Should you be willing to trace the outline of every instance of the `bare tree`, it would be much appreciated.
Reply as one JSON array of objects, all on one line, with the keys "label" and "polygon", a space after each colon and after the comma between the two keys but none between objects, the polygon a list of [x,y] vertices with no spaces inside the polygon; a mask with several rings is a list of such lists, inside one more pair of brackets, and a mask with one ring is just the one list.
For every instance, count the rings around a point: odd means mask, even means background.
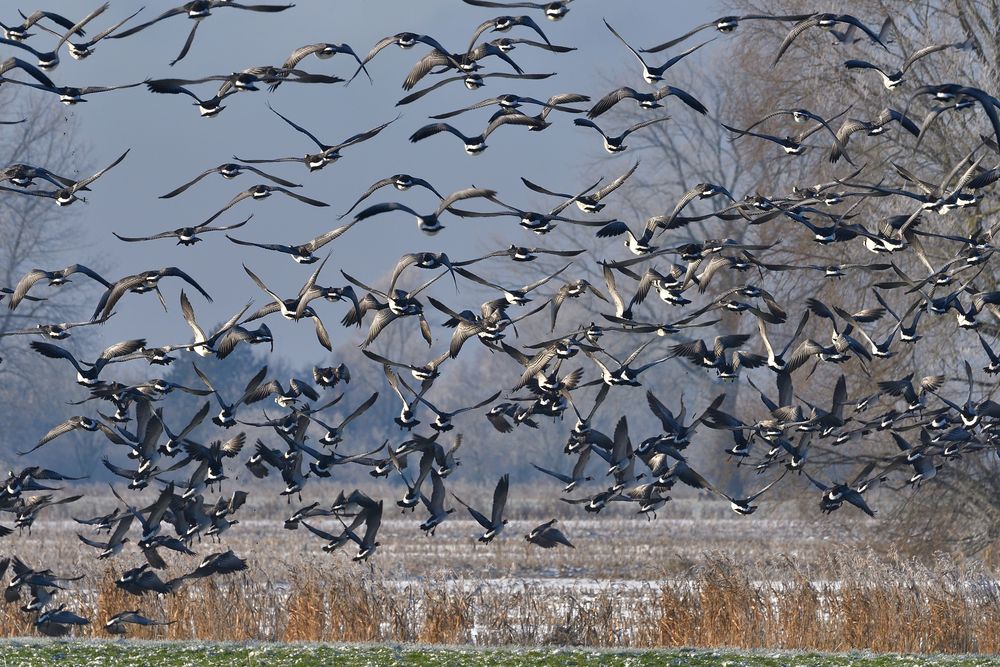
[{"label": "bare tree", "polygon": [[[49,263],[65,262],[69,251],[79,252],[80,235],[73,228],[74,210],[59,208],[48,198],[21,195],[15,192],[0,192],[0,286],[13,288],[21,277],[33,268],[56,269]],[[23,449],[22,440],[36,439],[53,424],[53,396],[73,395],[72,384],[60,370],[45,362],[29,348],[29,336],[0,337],[0,422],[11,425],[4,433],[11,440],[0,443],[0,460],[10,458],[14,449]],[[21,92],[8,85],[0,89],[5,116],[27,119],[24,123],[2,128],[0,135],[0,152],[5,165],[24,164],[42,167],[61,175],[71,175],[86,169],[87,164],[80,164],[81,146],[76,137],[76,123],[42,96]],[[68,321],[84,312],[79,306],[82,291],[93,289],[85,284],[75,285],[71,293],[43,288],[35,290],[42,301],[22,301],[15,310],[8,309],[6,299],[0,306],[0,331],[5,332],[47,323]],[[82,331],[73,337],[84,341],[88,335]],[[47,184],[36,182],[34,188],[45,188]],[[84,261],[84,257],[74,256],[72,261]]]},{"label": "bare tree", "polygon": [[[802,33],[774,68],[769,66],[791,23],[745,21],[733,36],[720,37],[711,66],[698,66],[694,57],[668,71],[667,81],[690,92],[711,110],[705,118],[678,104],[670,106],[670,122],[653,125],[630,137],[631,148],[622,159],[641,159],[644,165],[614,199],[635,231],[649,215],[668,213],[681,194],[699,182],[725,185],[738,201],[745,196],[786,197],[796,189],[836,180],[917,189],[894,172],[895,164],[932,183],[939,183],[971,152],[982,146],[979,134],[994,134],[983,113],[948,111],[938,116],[933,105],[912,95],[920,85],[956,82],[990,91],[997,89],[1000,51],[1000,2],[956,0],[914,4],[897,0],[865,0],[851,5],[851,13],[875,28],[887,17],[893,17],[885,51],[866,38],[841,42],[821,28]],[[932,493],[882,493],[878,501],[897,508],[891,524],[901,532],[938,538],[920,541],[921,546],[955,544],[976,552],[997,543],[1000,496],[997,457],[973,456],[944,470]],[[851,405],[883,380],[942,373],[957,381],[949,386],[964,392],[961,359],[981,356],[975,332],[956,331],[954,319],[926,315],[920,325],[926,340],[950,341],[948,345],[920,345],[899,349],[889,364],[877,359],[871,366],[819,364],[813,372],[796,374],[796,395],[812,405],[825,406],[838,375],[847,375]],[[709,238],[729,238],[741,243],[777,244],[765,254],[768,262],[798,265],[893,261],[900,270],[917,277],[928,273],[916,252],[898,253],[887,259],[870,254],[857,242],[824,248],[792,219],[779,218],[775,223],[760,226],[711,219],[657,234],[656,242],[663,247]],[[919,143],[896,125],[879,136],[854,135],[846,152],[851,160],[830,161],[833,138],[825,129],[814,134],[800,155],[786,155],[776,144],[749,136],[737,137],[719,124],[746,129],[776,109],[804,108],[831,121],[834,131],[848,118],[872,121],[887,107],[910,116],[919,127],[932,118]],[[789,306],[789,321],[797,321],[807,296],[840,304],[849,310],[876,305],[872,287],[897,277],[859,272],[837,280],[800,280],[797,272],[755,276],[760,284]],[[870,459],[883,461],[897,451],[888,436],[872,429],[862,437],[842,447],[814,445],[813,460],[848,474]],[[933,233],[967,235],[994,224],[997,204],[989,200],[947,216],[923,213],[918,229]],[[863,57],[892,72],[911,53],[931,43],[958,43],[972,37],[972,51],[945,49],[919,60],[907,71],[904,85],[888,91],[877,74],[847,70],[844,61]],[[873,230],[890,216],[913,214],[918,205],[901,204],[900,197],[869,197],[848,213],[856,199],[829,207],[828,217],[847,213]],[[792,14],[801,12],[800,3],[778,0],[740,0],[728,3],[732,14]],[[623,103],[607,116],[609,126],[627,126],[657,113]],[[930,239],[921,248],[934,269],[953,259],[951,246]],[[765,411],[754,392],[743,386],[735,413],[752,417]],[[689,381],[686,372],[668,363],[650,381],[673,387]],[[729,314],[718,324],[717,333],[751,332],[757,323]],[[887,288],[881,293],[902,314],[920,295]],[[797,130],[786,117],[776,117],[755,130],[782,137]],[[746,280],[747,276],[728,275],[713,281],[707,300]],[[707,469],[724,478],[732,472],[716,451],[708,453]],[[989,269],[976,277],[977,290],[996,289],[996,277]],[[608,91],[639,78],[630,61],[620,80],[606,83]],[[813,320],[805,334],[820,340],[828,335],[828,324]],[[708,213],[719,208],[715,199],[686,208],[685,214]],[[740,382],[725,387],[728,408],[736,408]],[[667,319],[669,307],[656,302],[644,314]],[[1000,332],[998,321],[984,321],[980,331],[995,338]],[[996,383],[976,382],[977,397],[990,396]],[[576,243],[588,243],[587,235],[571,228],[568,236]],[[854,414],[858,430],[875,415]],[[692,71],[724,72],[711,78],[691,75]]]},{"label": "bare tree", "polygon": [[[851,104],[849,117],[871,119],[887,106],[908,114],[920,127],[933,118],[918,146],[911,136],[896,129],[878,138],[861,136],[848,149],[856,164],[872,167],[872,173],[890,173],[897,164],[925,180],[936,184],[981,144],[980,136],[994,134],[981,112],[947,111],[937,116],[935,107],[913,95],[920,85],[957,83],[995,92],[1000,81],[1000,4],[995,1],[944,0],[916,5],[895,0],[868,0],[852,5],[851,12],[874,26],[891,16],[892,26],[888,52],[873,46],[867,40],[836,46],[823,30],[799,38],[774,69],[765,73],[764,87],[777,91],[785,84],[811,104],[823,104],[828,109]],[[947,465],[931,493],[908,490],[898,495],[898,507],[891,525],[921,548],[947,547],[956,544],[973,553],[997,544],[1000,537],[997,518],[1000,513],[1000,485],[997,456],[969,456],[959,465]],[[917,345],[895,356],[890,364],[873,365],[871,378],[854,372],[850,385],[870,388],[874,381],[901,377],[910,371],[920,376],[938,372],[959,381],[957,392],[964,392],[963,359],[977,359],[982,355],[975,333],[956,329],[953,318],[925,316],[920,326],[926,340],[949,341],[946,345]],[[944,217],[929,213],[922,216],[919,229],[934,233],[969,235],[979,229],[991,229],[998,209],[995,202],[987,200]],[[943,50],[916,61],[908,71],[903,85],[889,91],[877,75],[846,70],[844,60],[863,57],[891,72],[911,53],[930,44],[959,43],[971,38],[972,51]],[[760,23],[749,28],[740,43],[748,54],[737,62],[769,62],[772,48],[783,36],[781,27]],[[893,445],[874,433],[846,451],[828,451],[821,460],[845,462],[867,454],[895,452]],[[862,211],[869,220],[914,212],[900,207],[898,198],[869,200]],[[737,11],[782,13],[794,9],[795,2],[737,2]],[[922,246],[935,269],[953,259],[952,246],[930,240]],[[840,294],[871,294],[871,276],[858,276],[834,288]],[[892,258],[903,271],[919,276],[928,273],[912,251]],[[898,291],[885,296],[899,311],[906,310],[915,297]],[[996,289],[996,274],[989,269],[976,276],[976,289]],[[999,334],[998,319],[984,318],[979,332],[994,338]],[[806,174],[823,167],[825,156],[818,151],[804,167]],[[977,382],[974,391],[982,398],[995,392],[995,382]],[[885,186],[917,189],[899,177]],[[872,256],[862,253],[853,257],[866,261]],[[760,81],[760,67],[751,73]],[[994,156],[985,156],[987,169]]]}]

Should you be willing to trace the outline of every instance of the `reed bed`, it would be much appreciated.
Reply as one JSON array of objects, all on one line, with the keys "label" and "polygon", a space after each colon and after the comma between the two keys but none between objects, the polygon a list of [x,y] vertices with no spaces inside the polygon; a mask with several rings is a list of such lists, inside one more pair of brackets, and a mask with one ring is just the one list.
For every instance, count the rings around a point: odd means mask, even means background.
[{"label": "reed bed", "polygon": [[[479,580],[454,572],[446,577],[400,581],[387,578],[372,568],[336,561],[302,567],[285,579],[269,578],[258,564],[243,574],[190,582],[175,595],[135,598],[114,587],[115,567],[108,567],[92,589],[66,592],[66,600],[95,622],[78,630],[77,636],[103,636],[102,620],[124,609],[140,609],[148,616],[173,622],[167,626],[130,631],[137,638],[228,640],[368,642],[418,642],[428,644],[527,645],[574,645],[600,647],[718,647],[836,651],[864,649],[880,652],[1000,654],[1000,584],[981,564],[959,563],[944,557],[930,563],[855,551],[836,556],[822,568],[799,566],[791,556],[780,562],[750,562],[721,553],[708,553],[684,575],[621,587],[610,581],[589,586],[534,580],[501,579]],[[0,605],[0,636],[32,635],[30,623],[14,604]]]}]

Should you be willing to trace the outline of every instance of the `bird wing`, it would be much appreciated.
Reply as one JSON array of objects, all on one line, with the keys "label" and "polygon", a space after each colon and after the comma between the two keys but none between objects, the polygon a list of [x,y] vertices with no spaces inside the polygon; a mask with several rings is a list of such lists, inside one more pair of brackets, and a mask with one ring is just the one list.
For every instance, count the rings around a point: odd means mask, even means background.
[{"label": "bird wing", "polygon": [[[621,137],[623,141],[627,136],[636,131],[657,123],[670,120],[669,116],[646,120],[632,126],[624,131]],[[582,120],[581,118],[576,120]]]},{"label": "bird wing", "polygon": [[207,337],[203,329],[198,324],[191,304],[183,289],[180,291],[180,301],[183,317],[194,334],[195,343],[200,343],[205,341]]},{"label": "bird wing", "polygon": [[34,341],[30,343],[30,347],[43,356],[50,358],[62,358],[68,360],[81,374],[83,370],[76,358],[67,350],[59,346],[50,343],[39,341]]},{"label": "bird wing", "polygon": [[127,149],[124,153],[120,155],[117,159],[105,168],[90,176],[80,181],[78,181],[69,189],[73,192],[79,191],[102,176],[105,173],[116,166],[127,156],[131,149]]},{"label": "bird wing", "polygon": [[791,45],[794,40],[803,32],[809,28],[818,25],[820,20],[819,15],[813,15],[801,21],[792,27],[790,31],[783,40],[779,48],[771,65],[772,69]]},{"label": "bird wing", "polygon": [[339,217],[343,218],[356,208],[359,204],[370,196],[376,191],[384,186],[391,185],[395,180],[391,177],[378,180],[374,183],[356,200],[352,206]]},{"label": "bird wing", "polygon": [[604,23],[608,29],[618,40],[622,42],[627,49],[632,53],[643,66],[645,68],[647,64],[638,51],[635,50],[605,19]]},{"label": "bird wing", "polygon": [[491,519],[491,527],[500,527],[503,523],[503,515],[507,499],[509,487],[509,474],[505,474],[499,479],[494,492]]},{"label": "bird wing", "polygon": [[467,509],[470,514],[484,529],[488,530],[492,528],[493,526],[488,518],[481,513],[470,506],[456,495],[452,493],[453,498]]},{"label": "bird wing", "polygon": [[[403,204],[396,202],[383,202],[369,207],[356,214],[354,220],[359,221],[380,214],[396,210],[401,210],[409,213],[412,215],[419,217],[419,214],[411,208]],[[363,286],[362,289],[370,289]]]},{"label": "bird wing", "polygon": [[[531,465],[537,470],[555,478],[566,484],[571,483],[574,478],[564,474],[544,468],[543,468],[533,463]],[[589,447],[585,450],[589,452]]]},{"label": "bird wing", "polygon": [[324,43],[317,43],[300,47],[291,53],[282,65],[282,69],[292,69],[303,59],[310,55],[324,50],[328,45]]},{"label": "bird wing", "polygon": [[495,25],[495,19],[490,19],[485,21],[476,27],[471,38],[466,53],[471,52],[481,34],[494,25]]},{"label": "bird wing", "polygon": [[442,200],[437,209],[436,214],[441,214],[457,201],[474,198],[484,198],[494,200],[497,194],[495,190],[474,187],[457,191],[452,193]]},{"label": "bird wing", "polygon": [[280,192],[297,200],[315,207],[328,207],[330,204],[301,195],[279,186],[270,188],[274,191]]},{"label": "bird wing", "polygon": [[79,423],[77,417],[72,417],[50,429],[38,442],[34,447],[24,452],[18,452],[21,456],[34,451],[50,441],[77,428]]},{"label": "bird wing", "polygon": [[576,548],[566,537],[560,529],[550,526],[535,536],[534,543],[543,548],[553,548],[559,543],[571,548]]},{"label": "bird wing", "polygon": [[108,546],[113,546],[122,542],[130,527],[134,519],[133,514],[129,514],[119,519],[117,525],[108,542]]},{"label": "bird wing", "polygon": [[511,113],[498,116],[492,120],[484,131],[482,135],[484,139],[499,127],[506,124],[527,125],[537,128],[541,128],[546,126],[545,122],[530,116],[518,113]]},{"label": "bird wing", "polygon": [[219,171],[219,167],[215,167],[206,170],[194,178],[171,191],[159,197],[162,199],[166,199],[174,197],[182,193],[208,175]]},{"label": "bird wing", "polygon": [[8,303],[8,308],[13,311],[24,298],[35,284],[46,277],[46,272],[39,269],[34,269],[21,278],[16,285]]},{"label": "bird wing", "polygon": [[151,20],[132,27],[122,32],[112,35],[110,39],[118,39],[130,36],[164,19],[181,14],[187,13],[187,7],[183,5],[168,10]]}]

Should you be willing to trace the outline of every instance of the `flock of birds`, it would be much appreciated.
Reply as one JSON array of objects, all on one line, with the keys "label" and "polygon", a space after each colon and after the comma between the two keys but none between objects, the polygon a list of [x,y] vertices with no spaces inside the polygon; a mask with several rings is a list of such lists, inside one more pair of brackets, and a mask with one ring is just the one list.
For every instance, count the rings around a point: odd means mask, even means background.
[{"label": "flock of birds", "polygon": [[[636,173],[639,163],[613,179],[562,193],[523,178],[527,190],[552,202],[551,210],[534,210],[505,202],[496,190],[476,186],[444,193],[422,177],[398,173],[374,182],[340,218],[348,221],[304,243],[252,241],[241,232],[253,215],[220,222],[229,209],[278,194],[316,208],[329,204],[298,193],[299,183],[266,167],[292,161],[316,172],[378,135],[388,122],[330,145],[274,108],[275,122],[307,137],[316,149],[304,155],[241,159],[214,166],[162,196],[174,198],[216,174],[230,180],[247,173],[261,182],[242,191],[203,222],[149,236],[115,236],[130,244],[170,238],[187,247],[221,231],[232,245],[285,254],[298,264],[316,264],[296,295],[280,294],[244,263],[265,305],[244,305],[216,329],[202,327],[185,289],[213,301],[194,276],[174,265],[110,279],[78,263],[59,270],[35,269],[0,294],[11,309],[84,277],[104,288],[90,319],[0,332],[0,337],[37,337],[30,349],[73,372],[99,408],[55,424],[25,455],[73,431],[93,432],[127,452],[128,465],[102,461],[128,490],[159,489],[154,501],[143,506],[112,485],[117,504],[105,515],[76,520],[93,532],[78,537],[99,559],[138,555],[144,562],[124,571],[116,586],[135,596],[172,593],[190,580],[246,570],[246,562],[230,550],[210,554],[188,573],[165,580],[163,550],[191,556],[194,540],[227,532],[248,496],[244,489],[206,501],[241,455],[254,477],[281,476],[289,503],[343,465],[363,466],[375,477],[403,479],[402,510],[424,509],[420,530],[430,535],[461,505],[483,529],[477,540],[489,544],[504,530],[510,475],[498,478],[489,507],[448,495],[445,482],[458,466],[461,435],[450,435],[460,420],[485,417],[496,430],[557,428],[567,411],[575,422],[564,441],[569,471],[535,468],[571,495],[561,499],[594,514],[617,501],[653,518],[676,482],[726,498],[735,512],[748,516],[775,485],[805,478],[817,489],[823,513],[849,504],[874,517],[864,493],[878,483],[922,484],[964,454],[995,455],[1000,405],[980,395],[968,361],[965,403],[945,395],[945,376],[903,377],[850,393],[842,373],[824,405],[799,398],[792,381],[805,367],[855,363],[863,371],[919,342],[921,319],[955,314],[957,328],[979,336],[990,376],[1000,372],[1000,356],[977,330],[984,310],[1000,317],[1000,292],[983,290],[995,229],[941,233],[924,230],[924,217],[973,207],[1000,175],[1000,167],[982,164],[998,153],[1000,100],[970,85],[930,84],[914,87],[903,111],[889,107],[870,119],[820,115],[808,109],[777,109],[746,129],[726,126],[734,141],[770,141],[792,156],[807,149],[806,138],[828,136],[829,160],[852,162],[847,143],[895,129],[921,141],[929,126],[950,113],[979,108],[993,127],[938,184],[894,164],[884,175],[860,165],[840,179],[784,194],[735,197],[722,184],[698,183],[637,231],[622,220],[601,218],[608,199]],[[414,143],[451,133],[470,155],[483,153],[493,132],[542,131],[565,118],[600,134],[607,152],[623,152],[629,135],[668,118],[655,112],[675,97],[681,114],[710,112],[693,94],[663,82],[671,69],[710,40],[688,47],[689,39],[712,29],[726,35],[748,20],[775,22],[790,28],[773,61],[822,28],[841,45],[868,46],[882,60],[894,29],[889,19],[877,30],[847,14],[813,13],[792,16],[726,16],[652,48],[637,50],[606,21],[612,40],[639,61],[629,83],[599,98],[566,92],[543,99],[503,93],[435,116],[409,138]],[[451,51],[433,36],[402,32],[381,39],[362,59],[349,44],[321,43],[296,48],[284,63],[194,80],[152,79],[143,82],[152,93],[188,95],[204,117],[216,116],[245,93],[293,82],[326,86],[346,79],[304,70],[311,60],[345,56],[369,79],[369,63],[388,46],[425,49],[402,86],[410,92],[397,105],[406,106],[454,82],[476,91],[487,83],[547,79],[556,75],[527,73],[510,53],[543,50],[556,56],[576,48],[552,44],[542,23],[565,19],[573,2],[464,2],[468,5],[529,13],[494,17],[475,27],[465,50]],[[337,424],[323,415],[346,396],[332,393],[355,373],[344,365],[314,367],[311,380],[273,378],[263,365],[238,396],[219,390],[197,364],[199,358],[225,358],[241,345],[274,347],[267,319],[310,320],[321,347],[334,350],[321,310],[334,302],[346,308],[341,324],[362,329],[362,350],[398,402],[402,441],[348,454],[338,448],[380,395],[348,398],[350,413]],[[540,237],[562,224],[589,228],[599,238],[624,238],[628,259],[592,261],[604,284],[571,277],[586,259],[582,249],[512,245],[463,260],[433,250],[402,255],[385,284],[371,285],[342,271],[332,286],[322,250],[361,223],[399,210],[416,217],[419,230],[433,236],[453,217],[509,217]],[[245,5],[225,0],[194,0],[137,25],[138,10],[92,36],[87,33],[109,7],[106,2],[79,21],[42,10],[5,24],[0,82],[57,95],[65,105],[130,86],[59,86],[50,78],[63,47],[77,61],[178,15],[193,20],[176,62],[188,55],[202,21],[222,9],[269,13],[291,11],[294,5]],[[637,437],[625,416],[611,418],[600,411],[609,392],[627,391],[675,357],[722,379],[735,379],[748,368],[776,377],[777,395],[758,388],[764,416],[728,414],[721,394],[696,416],[645,393],[661,432]],[[90,357],[64,343],[75,330],[124,316],[135,295],[161,291],[164,282],[182,284],[179,310],[194,334],[191,342],[155,345],[146,338],[125,339]],[[358,562],[375,555],[385,502],[356,489],[294,509],[283,527],[305,526],[331,552],[354,543]],[[12,571],[3,598],[32,616],[40,633],[59,636],[88,621],[54,599],[74,578],[12,558],[0,560],[0,580]],[[830,264],[793,265],[770,262],[763,253],[775,247],[723,238],[669,245],[669,231],[708,219],[738,227],[769,224],[800,232],[830,257]],[[0,169],[2,197],[49,197],[62,207],[102,193],[99,178],[128,159],[128,149],[106,167],[83,179],[68,178],[41,165],[11,164]],[[434,394],[435,382],[471,339],[491,350],[486,364],[506,363],[520,372],[516,384],[457,403]],[[724,453],[767,478],[752,494],[730,495],[692,468],[687,450],[701,428],[727,432],[733,443]],[[29,529],[44,508],[77,500],[79,495],[57,497],[52,483],[76,478],[31,465],[10,473],[0,488],[0,511],[14,515],[14,529]],[[868,292],[879,305],[860,307],[861,293],[843,293],[839,304],[809,299],[801,313],[790,313],[760,282],[802,276],[833,279],[865,271],[880,280]],[[841,444],[887,430],[900,449],[847,474],[810,465],[810,443]],[[392,359],[376,351],[383,331],[415,326],[430,347],[446,332],[447,347],[429,359]],[[157,377],[138,384],[116,381],[114,371],[123,364],[191,364],[201,384],[186,387]],[[941,51],[970,48],[968,42],[930,45],[908,56],[898,70],[849,59],[847,69],[878,72],[888,89],[899,89],[915,61]],[[422,292],[442,278],[493,294],[479,306],[450,306]],[[594,120],[628,99],[651,116],[618,134]],[[440,201],[428,214],[396,201],[368,204],[370,196],[422,188]],[[574,546],[554,519],[531,529],[524,539],[544,549]],[[566,265],[515,287],[506,278],[542,256]],[[872,229],[858,220],[862,204],[895,201],[900,211]],[[481,109],[493,109],[484,130],[472,137],[445,121]],[[717,325],[724,312],[748,332],[691,340],[687,331]],[[158,622],[128,609],[106,621],[109,633]],[[567,323],[562,304],[585,298],[594,322]],[[171,411],[172,391],[205,397],[194,415]],[[517,340],[515,324],[529,318],[552,333],[544,340]],[[924,238],[953,252],[952,259],[937,267],[923,250]],[[276,447],[259,439],[249,448],[240,425],[271,429]],[[707,200],[724,202],[710,214],[690,215],[688,205]],[[926,271],[908,275],[895,257],[915,256]],[[630,354],[616,357],[601,341],[606,336],[630,346]],[[871,251],[875,261],[841,261],[841,250]],[[909,114],[918,97],[932,102],[922,123]],[[270,398],[279,411],[255,417],[251,408]],[[637,315],[643,302],[650,313],[673,310],[674,318]],[[314,524],[321,518],[340,526],[330,533]],[[652,59],[667,49],[676,52],[660,66]]]}]

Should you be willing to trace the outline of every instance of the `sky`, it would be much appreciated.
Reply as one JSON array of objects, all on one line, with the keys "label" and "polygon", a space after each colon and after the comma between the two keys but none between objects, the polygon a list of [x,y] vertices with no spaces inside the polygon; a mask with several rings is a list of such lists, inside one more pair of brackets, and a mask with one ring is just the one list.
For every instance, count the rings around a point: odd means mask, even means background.
[{"label": "sky", "polygon": [[[634,155],[608,158],[595,132],[572,125],[572,115],[552,114],[553,126],[541,133],[503,127],[491,136],[484,155],[468,157],[457,138],[442,134],[413,145],[406,139],[433,114],[455,109],[506,91],[543,98],[555,93],[574,92],[597,98],[612,89],[611,80],[645,90],[637,62],[601,23],[604,17],[635,46],[651,46],[716,17],[715,4],[648,0],[575,0],[567,18],[554,23],[530,12],[553,43],[579,47],[578,51],[560,55],[522,45],[510,54],[526,72],[559,73],[544,81],[493,80],[476,92],[453,83],[410,105],[396,108],[406,71],[429,49],[388,47],[368,65],[374,85],[362,75],[348,86],[284,84],[275,92],[240,93],[225,100],[226,108],[216,119],[202,119],[186,95],[154,95],[139,87],[89,96],[87,103],[63,108],[86,149],[68,175],[92,173],[131,148],[125,161],[94,184],[86,199],[62,212],[68,232],[81,238],[78,254],[64,260],[97,264],[113,280],[138,271],[172,265],[188,271],[214,296],[214,305],[188,291],[200,320],[207,325],[225,319],[251,297],[259,307],[267,300],[240,268],[244,262],[279,294],[293,296],[311,271],[278,253],[234,246],[220,234],[209,234],[193,248],[177,246],[171,239],[125,245],[111,235],[142,236],[201,222],[243,190],[263,180],[249,173],[229,182],[214,174],[175,199],[161,200],[158,196],[236,155],[253,159],[302,155],[316,147],[269,111],[267,103],[330,144],[399,117],[375,139],[344,150],[342,159],[313,174],[301,163],[259,166],[304,186],[296,191],[331,205],[316,209],[282,196],[243,202],[219,218],[218,224],[233,224],[254,213],[252,221],[232,234],[257,242],[301,243],[348,220],[336,220],[373,181],[402,171],[427,179],[443,194],[474,185],[498,189],[501,199],[526,208],[547,201],[522,187],[520,176],[561,191],[574,191],[596,176],[613,177],[631,165]],[[187,57],[171,68],[192,23],[184,16],[171,17],[128,38],[101,42],[92,57],[78,63],[63,52],[60,66],[50,74],[57,84],[81,86],[135,83],[150,78],[199,78],[266,64],[279,65],[296,47],[316,42],[349,43],[362,57],[379,38],[402,31],[431,35],[452,51],[463,51],[475,26],[504,12],[475,7],[453,0],[375,0],[334,2],[307,0],[280,14],[262,14],[221,7],[205,20]],[[416,251],[443,251],[459,259],[515,244],[557,247],[566,240],[537,237],[518,228],[515,219],[445,219],[446,230],[434,237],[420,233],[410,215],[398,211],[362,223],[320,252],[332,254],[319,283],[342,285],[339,269],[382,287],[400,254]],[[100,334],[107,341],[146,335],[154,345],[187,342],[191,336],[176,307],[180,284],[163,283],[170,313],[166,316],[155,298],[127,295]],[[276,350],[295,359],[318,352],[310,327],[269,321],[283,343]],[[416,189],[402,194],[388,187],[368,201],[401,201],[424,213],[438,204],[434,194]],[[348,78],[356,68],[348,55],[301,61],[302,70]],[[460,115],[449,122],[471,135],[481,132],[495,107]],[[115,2],[94,24],[98,30],[132,12],[134,3]],[[47,0],[45,8],[76,19],[85,5],[77,0]],[[132,23],[152,18],[172,3],[150,2]],[[38,49],[55,40],[41,34],[31,42]],[[490,58],[487,71],[509,71],[508,67]],[[533,38],[531,31],[517,27],[507,36]],[[210,98],[213,83],[192,88]],[[330,315],[335,344],[341,329]],[[3,57],[23,54],[1,45]],[[650,56],[658,64],[674,53]]]}]

